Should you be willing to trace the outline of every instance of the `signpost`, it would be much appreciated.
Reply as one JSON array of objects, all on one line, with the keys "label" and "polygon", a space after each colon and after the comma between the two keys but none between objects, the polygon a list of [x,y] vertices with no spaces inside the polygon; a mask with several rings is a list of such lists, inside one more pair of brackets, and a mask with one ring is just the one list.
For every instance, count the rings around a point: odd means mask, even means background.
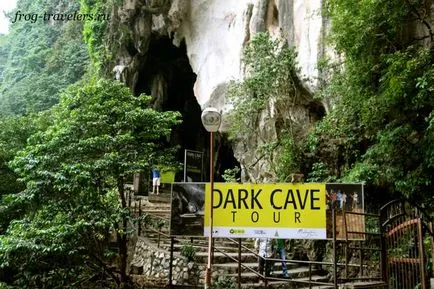
[{"label": "signpost", "polygon": [[[336,239],[363,240],[365,235],[352,233],[346,234],[346,231],[364,232],[365,228],[363,184],[298,183],[256,184],[220,183],[214,183],[213,206],[213,237],[248,238],[264,237],[290,239],[321,239],[332,238],[333,226],[337,229]],[[209,236],[209,221],[211,190],[210,183],[191,183],[173,183],[172,199],[171,236]],[[335,223],[333,223],[332,208],[335,213]]]}]

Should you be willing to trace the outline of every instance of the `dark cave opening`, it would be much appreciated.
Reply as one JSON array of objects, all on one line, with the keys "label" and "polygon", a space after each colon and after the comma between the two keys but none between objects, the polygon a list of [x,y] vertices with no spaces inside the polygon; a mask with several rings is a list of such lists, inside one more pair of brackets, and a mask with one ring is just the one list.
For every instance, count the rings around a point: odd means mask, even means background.
[{"label": "dark cave opening", "polygon": [[[194,94],[193,87],[196,80],[196,74],[192,71],[187,54],[186,45],[184,41],[177,47],[172,44],[172,40],[168,37],[153,35],[151,38],[146,60],[140,72],[136,86],[134,90],[137,95],[144,93],[153,97],[151,103],[155,109],[163,111],[178,111],[181,113],[183,122],[173,130],[169,141],[171,145],[178,145],[180,148],[177,155],[177,160],[180,164],[184,162],[184,153],[186,149],[191,150],[204,152],[203,166],[204,170],[203,175],[203,181],[209,181],[209,155],[210,139],[209,134],[204,128],[201,122],[201,109]],[[216,157],[215,168],[215,181],[223,181],[221,176],[225,170],[240,165],[234,157],[231,144],[221,135],[217,134],[215,140]],[[183,181],[183,171],[176,174],[175,181]]]}]

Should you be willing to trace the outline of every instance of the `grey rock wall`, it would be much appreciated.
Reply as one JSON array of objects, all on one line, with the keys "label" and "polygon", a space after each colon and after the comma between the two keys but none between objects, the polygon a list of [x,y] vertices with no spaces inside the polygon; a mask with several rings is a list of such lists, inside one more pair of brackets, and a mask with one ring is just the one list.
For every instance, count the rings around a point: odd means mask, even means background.
[{"label": "grey rock wall", "polygon": [[[170,252],[158,248],[150,241],[143,237],[139,237],[136,243],[135,250],[131,264],[132,267],[140,268],[143,276],[154,278],[160,278],[168,281],[170,264]],[[172,270],[172,284],[196,285],[203,281],[202,275],[200,273],[204,269],[194,262],[189,262],[183,257],[178,254],[180,253],[175,253]]]},{"label": "grey rock wall", "polygon": [[[255,148],[267,143],[275,141],[278,137],[278,122],[287,119],[294,119],[307,129],[313,121],[309,112],[313,92],[317,89],[319,73],[316,66],[325,51],[322,41],[324,21],[320,13],[322,0],[154,0],[150,1],[126,0],[121,7],[114,9],[111,30],[113,34],[112,44],[117,47],[113,67],[114,77],[124,82],[135,90],[139,81],[140,71],[146,63],[151,38],[169,37],[174,45],[185,43],[187,56],[193,71],[197,76],[193,89],[196,99],[202,109],[209,106],[215,106],[223,112],[223,124],[219,130],[225,133],[231,125],[226,118],[227,113],[231,108],[226,99],[225,94],[228,83],[233,80],[242,80],[245,74],[241,60],[243,50],[255,33],[266,30],[274,37],[285,39],[290,45],[295,47],[298,54],[300,89],[297,93],[300,102],[289,110],[284,111],[276,109],[272,102],[263,113],[263,118],[257,128],[259,135],[246,141],[235,141],[233,145],[234,153],[243,170],[244,181],[271,181],[276,177],[269,161],[256,157]],[[272,158],[279,158],[278,150]]]}]

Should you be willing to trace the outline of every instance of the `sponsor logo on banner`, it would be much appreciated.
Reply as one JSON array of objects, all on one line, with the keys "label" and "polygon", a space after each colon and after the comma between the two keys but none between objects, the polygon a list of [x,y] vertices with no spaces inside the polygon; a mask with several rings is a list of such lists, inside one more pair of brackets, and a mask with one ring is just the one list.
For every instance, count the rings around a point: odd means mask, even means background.
[{"label": "sponsor logo on banner", "polygon": [[[325,184],[306,183],[270,184],[247,184],[215,183],[213,195],[213,230],[217,229],[219,233],[214,237],[233,237],[237,235],[247,237],[290,238],[305,239],[326,239],[326,207]],[[205,236],[209,233],[210,195],[210,184],[205,185]]]},{"label": "sponsor logo on banner", "polygon": [[245,230],[243,229],[230,229],[229,232],[231,234],[244,234],[245,232]]}]

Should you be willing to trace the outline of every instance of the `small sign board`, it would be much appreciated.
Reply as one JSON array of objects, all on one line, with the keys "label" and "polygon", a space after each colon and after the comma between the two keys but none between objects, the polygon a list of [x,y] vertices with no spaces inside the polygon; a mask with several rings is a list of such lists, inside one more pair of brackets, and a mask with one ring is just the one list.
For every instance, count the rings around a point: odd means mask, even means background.
[{"label": "small sign board", "polygon": [[185,149],[184,162],[184,182],[202,182],[204,173],[203,170],[203,152]]},{"label": "small sign board", "polygon": [[171,207],[170,230],[170,236],[187,236],[192,237],[199,236],[203,236],[204,212],[205,194],[204,196],[205,187],[205,183],[196,183],[189,182],[185,183],[173,183],[171,191]]},{"label": "small sign board", "polygon": [[161,178],[160,182],[163,184],[169,184],[174,182],[175,180],[175,171],[173,170],[162,170],[161,173]]}]

